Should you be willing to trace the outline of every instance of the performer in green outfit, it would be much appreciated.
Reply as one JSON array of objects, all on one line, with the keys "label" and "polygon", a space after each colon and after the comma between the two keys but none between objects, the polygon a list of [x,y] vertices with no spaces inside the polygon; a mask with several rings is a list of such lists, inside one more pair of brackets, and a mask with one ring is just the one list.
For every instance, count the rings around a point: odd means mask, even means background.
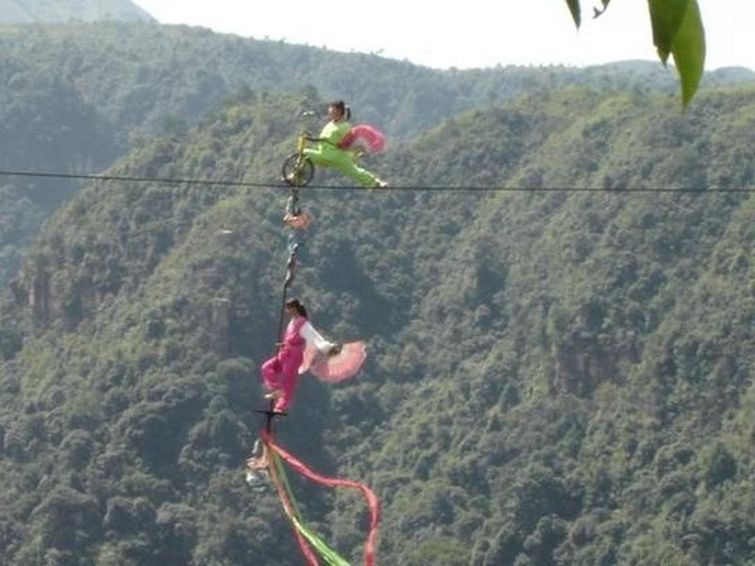
[{"label": "performer in green outfit", "polygon": [[323,128],[318,138],[311,138],[310,141],[319,142],[315,148],[306,148],[303,153],[317,166],[332,167],[357,181],[363,186],[369,188],[387,188],[388,184],[369,171],[356,164],[357,153],[339,147],[340,143],[352,128],[349,122],[350,110],[341,99],[331,103],[328,108],[328,116],[330,120]]}]

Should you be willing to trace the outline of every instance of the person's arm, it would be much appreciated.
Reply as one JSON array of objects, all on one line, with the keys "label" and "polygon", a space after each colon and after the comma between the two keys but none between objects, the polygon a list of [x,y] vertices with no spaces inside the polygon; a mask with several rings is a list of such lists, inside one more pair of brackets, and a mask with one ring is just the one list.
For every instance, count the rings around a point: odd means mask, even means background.
[{"label": "person's arm", "polygon": [[307,341],[307,347],[313,347],[323,354],[329,354],[337,345],[324,339],[316,329],[314,328],[310,322],[306,322],[300,329],[300,335]]},{"label": "person's arm", "polygon": [[306,141],[311,142],[320,142],[327,141],[327,136],[329,131],[331,127],[330,122],[324,126],[320,132],[319,136],[315,136],[307,132],[305,136]]}]

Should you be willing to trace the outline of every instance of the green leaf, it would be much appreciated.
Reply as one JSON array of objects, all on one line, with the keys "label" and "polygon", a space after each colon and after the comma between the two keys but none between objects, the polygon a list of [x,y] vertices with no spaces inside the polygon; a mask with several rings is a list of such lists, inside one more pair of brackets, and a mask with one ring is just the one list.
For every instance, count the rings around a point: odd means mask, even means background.
[{"label": "green leaf", "polygon": [[579,0],[566,0],[566,2],[570,11],[574,21],[577,28],[579,28],[581,24],[581,18],[580,5]]},{"label": "green leaf", "polygon": [[649,7],[652,26],[654,43],[658,50],[659,55],[663,63],[666,64],[668,57],[671,52],[673,42],[681,26],[691,0],[649,0]]},{"label": "green leaf", "polygon": [[602,0],[602,9],[599,9],[596,7],[593,8],[594,15],[594,19],[599,17],[606,11],[611,0]]},{"label": "green leaf", "polygon": [[695,94],[704,71],[705,54],[706,50],[704,29],[697,0],[689,0],[689,4],[686,14],[672,45],[672,52],[676,66],[680,76],[682,87],[682,102],[685,107]]},{"label": "green leaf", "polygon": [[682,102],[685,107],[695,94],[704,70],[705,52],[705,34],[697,0],[649,0],[649,4],[654,40],[661,60],[665,65],[671,53],[680,76],[682,90]]}]

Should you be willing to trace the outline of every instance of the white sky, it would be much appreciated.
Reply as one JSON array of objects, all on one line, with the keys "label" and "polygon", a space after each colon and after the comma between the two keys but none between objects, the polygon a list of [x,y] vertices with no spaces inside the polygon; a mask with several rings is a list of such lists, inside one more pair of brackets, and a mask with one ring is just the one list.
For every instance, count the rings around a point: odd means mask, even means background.
[{"label": "white sky", "polygon": [[[371,52],[436,68],[464,68],[514,64],[563,64],[581,66],[628,59],[657,59],[653,45],[646,0],[613,0],[607,12],[597,20],[591,19],[592,7],[600,4],[599,0],[583,0],[583,23],[580,32],[576,31],[564,0],[405,0],[312,1],[295,0],[132,0],[162,23],[179,23],[210,28],[216,31],[261,39],[285,40],[290,43],[305,44],[342,51]],[[729,66],[744,66],[755,70],[755,0],[698,0],[706,29],[707,43],[706,69]]]}]

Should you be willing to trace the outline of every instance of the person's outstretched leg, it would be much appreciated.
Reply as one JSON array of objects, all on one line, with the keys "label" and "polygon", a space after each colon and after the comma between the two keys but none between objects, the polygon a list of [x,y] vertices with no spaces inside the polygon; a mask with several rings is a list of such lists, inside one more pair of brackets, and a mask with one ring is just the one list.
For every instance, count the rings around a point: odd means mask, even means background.
[{"label": "person's outstretched leg", "polygon": [[324,151],[320,148],[306,148],[303,153],[317,166],[336,168],[344,174],[353,179],[366,188],[387,187],[387,183],[385,183],[372,173],[356,164],[352,155],[347,151],[332,149],[328,151]]},{"label": "person's outstretched leg", "polygon": [[279,378],[279,374],[282,372],[282,368],[277,356],[266,360],[261,367],[261,371],[263,384],[268,391],[274,391],[282,388]]},{"label": "person's outstretched leg", "polygon": [[342,152],[338,154],[333,166],[349,177],[355,180],[364,187],[371,188],[382,186],[382,181],[376,175],[364,168],[360,167],[349,153]]}]

